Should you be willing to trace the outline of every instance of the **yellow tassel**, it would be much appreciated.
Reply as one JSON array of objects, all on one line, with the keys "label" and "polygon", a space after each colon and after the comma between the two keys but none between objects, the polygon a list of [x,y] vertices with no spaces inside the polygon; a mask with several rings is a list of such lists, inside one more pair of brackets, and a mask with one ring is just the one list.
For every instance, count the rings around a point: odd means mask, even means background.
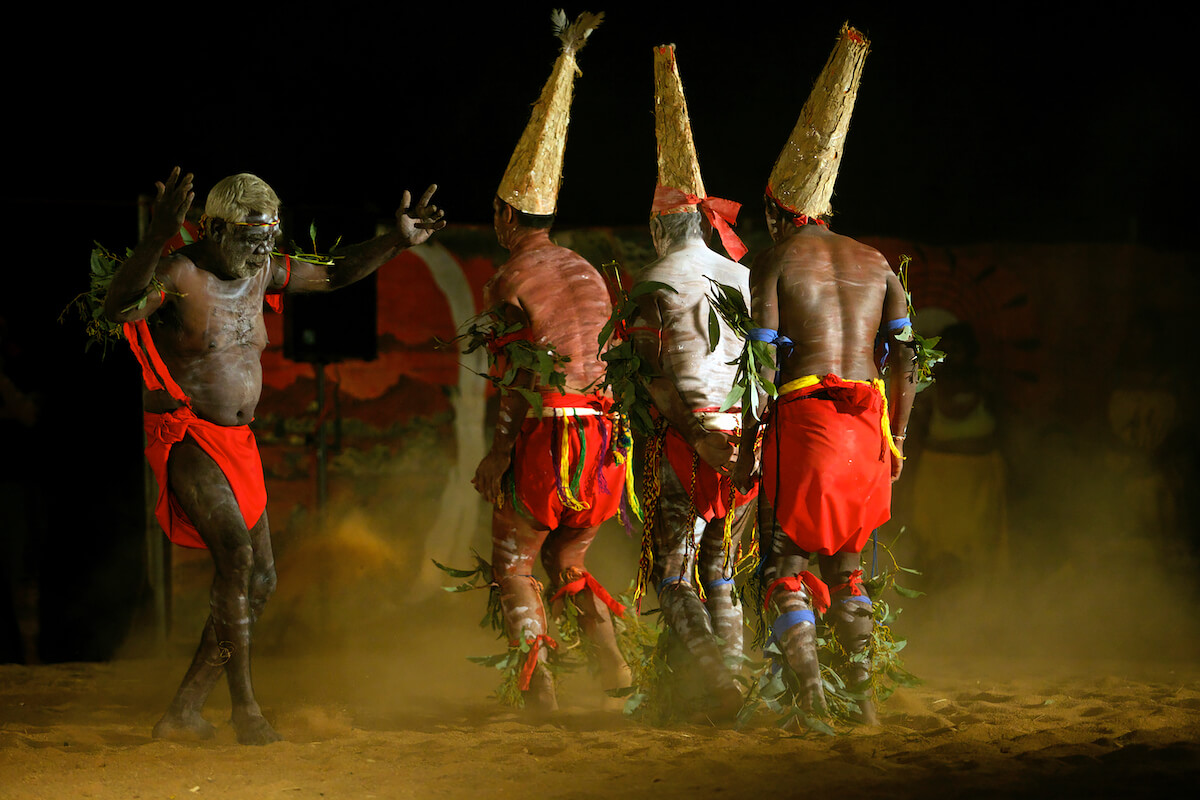
[{"label": "yellow tassel", "polygon": [[625,473],[626,491],[630,509],[638,521],[642,521],[644,518],[642,509],[638,497],[636,489],[636,478],[633,465],[633,458],[625,458]]},{"label": "yellow tassel", "polygon": [[[561,488],[560,495],[563,502],[570,509],[578,511],[587,509],[591,507],[583,503],[577,498],[573,496],[570,490],[570,437],[569,424],[565,415],[562,419],[562,431],[559,468]],[[579,457],[583,458],[585,454],[581,453]]]}]

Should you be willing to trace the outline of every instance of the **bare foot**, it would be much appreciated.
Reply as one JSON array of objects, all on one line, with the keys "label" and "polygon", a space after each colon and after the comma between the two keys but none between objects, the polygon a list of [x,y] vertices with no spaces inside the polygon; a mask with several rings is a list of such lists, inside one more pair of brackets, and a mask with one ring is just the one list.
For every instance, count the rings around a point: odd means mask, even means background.
[{"label": "bare foot", "polygon": [[215,734],[215,727],[196,712],[187,713],[176,715],[169,712],[158,721],[152,732],[153,738],[175,741],[200,741],[212,738]]},{"label": "bare foot", "polygon": [[236,715],[230,720],[236,733],[238,743],[248,745],[263,745],[283,740],[281,736],[274,730],[261,714],[246,714],[244,715]]},{"label": "bare foot", "polygon": [[868,726],[878,726],[879,722],[876,710],[872,699],[868,697],[857,702],[862,713],[852,715],[852,719],[860,724]]},{"label": "bare foot", "polygon": [[695,715],[695,721],[699,723],[707,722],[714,725],[726,724],[735,721],[744,704],[744,699],[740,691],[734,686],[728,686],[713,691],[705,708]]},{"label": "bare foot", "polygon": [[740,691],[734,686],[730,686],[718,691],[714,697],[715,705],[710,714],[714,721],[723,722],[728,722],[736,719],[744,704],[744,699]]},{"label": "bare foot", "polygon": [[632,684],[632,670],[626,663],[622,662],[617,665],[611,667],[603,668],[600,675],[602,689],[607,690],[629,688]]},{"label": "bare foot", "polygon": [[535,714],[547,714],[558,710],[556,695],[553,679],[548,669],[544,666],[539,664],[532,676],[529,689],[524,693],[526,710]]},{"label": "bare foot", "polygon": [[843,678],[851,692],[862,695],[862,699],[857,702],[861,713],[852,714],[851,718],[858,723],[869,726],[875,726],[879,724],[878,718],[869,681],[870,677],[869,668],[863,663],[848,663],[842,671]]}]

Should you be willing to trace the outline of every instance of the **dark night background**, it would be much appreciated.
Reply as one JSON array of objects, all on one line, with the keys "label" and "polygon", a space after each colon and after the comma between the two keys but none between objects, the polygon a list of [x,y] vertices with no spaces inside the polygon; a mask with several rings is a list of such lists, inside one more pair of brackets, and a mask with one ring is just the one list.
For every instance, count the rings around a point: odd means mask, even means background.
[{"label": "dark night background", "polygon": [[[425,9],[346,4],[199,7],[150,13],[34,10],[31,21],[8,27],[4,52],[8,154],[1,199],[7,261],[0,313],[7,326],[5,364],[14,379],[41,398],[40,443],[12,436],[1,445],[6,470],[46,486],[42,606],[43,658],[55,660],[105,658],[121,639],[141,590],[133,572],[141,557],[138,375],[130,358],[84,355],[80,330],[55,322],[59,312],[86,284],[87,255],[95,239],[116,250],[136,243],[136,199],[177,164],[195,173],[199,198],[224,175],[249,170],[270,181],[292,213],[355,241],[391,215],[405,187],[417,191],[434,181],[451,223],[489,223],[491,196],[557,52],[545,6],[523,4],[472,12],[443,3]],[[1170,250],[1192,250],[1195,123],[1191,60],[1182,25],[1139,3],[1123,17],[966,6],[945,15],[856,6],[848,11],[793,5],[733,4],[708,15],[680,5],[608,6],[606,21],[582,52],[559,207],[559,226],[640,225],[647,217],[654,184],[651,47],[675,42],[708,192],[746,203],[743,225],[761,224],[761,188],[844,18],[873,40],[834,201],[836,230],[948,245],[976,242],[1132,242]]]}]

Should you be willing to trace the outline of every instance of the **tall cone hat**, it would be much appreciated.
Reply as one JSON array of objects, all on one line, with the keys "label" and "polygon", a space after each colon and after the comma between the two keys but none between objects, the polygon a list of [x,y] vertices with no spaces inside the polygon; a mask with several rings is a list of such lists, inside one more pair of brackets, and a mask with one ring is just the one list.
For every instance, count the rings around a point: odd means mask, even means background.
[{"label": "tall cone hat", "polygon": [[696,210],[703,214],[717,231],[726,249],[734,260],[739,260],[748,250],[732,230],[741,205],[731,201],[708,197],[701,176],[682,83],[678,72],[674,45],[662,45],[654,48],[655,101],[655,123],[658,177],[651,213],[665,214]]},{"label": "tall cone hat", "polygon": [[703,198],[705,194],[683,89],[676,62],[674,45],[662,45],[654,49],[655,106],[655,129],[657,148],[658,185],[676,189],[684,193]]},{"label": "tall cone hat", "polygon": [[552,15],[555,35],[562,41],[562,48],[550,76],[533,108],[531,117],[508,164],[497,191],[499,198],[521,212],[533,215],[555,214],[575,77],[580,73],[576,64],[576,55],[586,42],[588,36],[603,21],[603,14],[582,13],[570,26],[562,10],[556,10]]},{"label": "tall cone hat", "polygon": [[786,145],[778,158],[768,181],[766,194],[791,214],[819,217],[831,214],[830,202],[869,44],[868,39],[844,22],[834,48],[816,82]]}]

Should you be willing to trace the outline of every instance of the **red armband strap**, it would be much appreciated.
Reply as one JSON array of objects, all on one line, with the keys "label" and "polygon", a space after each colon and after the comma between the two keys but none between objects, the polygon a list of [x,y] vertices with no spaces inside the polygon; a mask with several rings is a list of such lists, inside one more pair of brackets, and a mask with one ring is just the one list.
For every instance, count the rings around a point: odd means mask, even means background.
[{"label": "red armband strap", "polygon": [[284,253],[286,274],[284,283],[278,289],[268,293],[264,298],[268,306],[276,313],[283,314],[283,302],[281,294],[290,282],[291,272],[290,255]]},{"label": "red armband strap", "polygon": [[518,341],[532,341],[532,336],[531,331],[527,328],[522,328],[509,334],[492,339],[487,345],[488,348],[493,354],[498,352],[511,343]]},{"label": "red armband strap", "polygon": [[627,328],[627,333],[630,334],[641,332],[646,332],[661,340],[663,335],[661,329],[650,326],[635,326]]},{"label": "red armband strap", "polygon": [[825,583],[808,571],[803,571],[799,575],[780,578],[771,584],[766,593],[764,603],[764,610],[768,608],[774,591],[781,586],[788,591],[804,591],[811,599],[814,608],[819,614],[823,614],[828,610],[831,601],[829,589]]}]

